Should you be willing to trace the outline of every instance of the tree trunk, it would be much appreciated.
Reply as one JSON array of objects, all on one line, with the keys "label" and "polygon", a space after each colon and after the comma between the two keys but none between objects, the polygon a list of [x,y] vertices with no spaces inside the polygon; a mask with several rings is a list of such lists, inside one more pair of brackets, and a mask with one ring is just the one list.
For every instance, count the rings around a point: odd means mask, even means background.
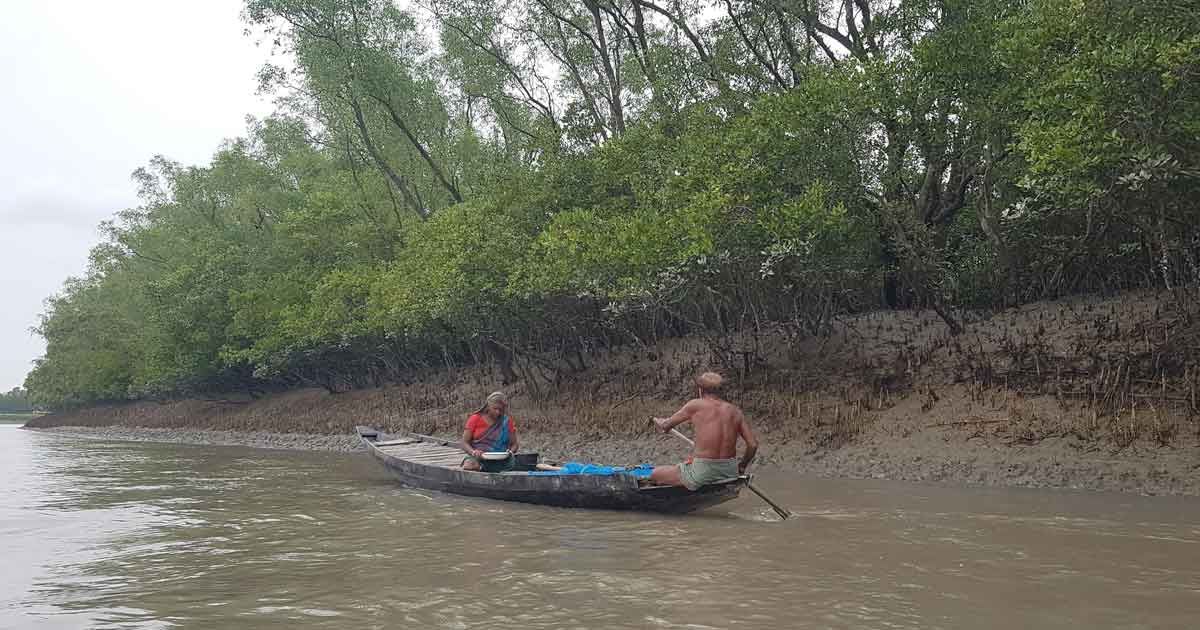
[{"label": "tree trunk", "polygon": [[356,97],[350,95],[349,99],[355,118],[355,123],[365,147],[377,166],[388,178],[395,188],[399,190],[410,207],[423,219],[428,217],[426,210],[417,200],[410,189],[408,182],[389,165],[378,150],[371,139],[360,105]]},{"label": "tree trunk", "polygon": [[593,23],[596,33],[595,47],[600,57],[608,85],[610,109],[615,135],[623,135],[625,131],[625,124],[620,82],[619,71],[613,65],[608,47],[605,31],[598,3],[594,0],[585,0],[585,4],[592,16]]}]

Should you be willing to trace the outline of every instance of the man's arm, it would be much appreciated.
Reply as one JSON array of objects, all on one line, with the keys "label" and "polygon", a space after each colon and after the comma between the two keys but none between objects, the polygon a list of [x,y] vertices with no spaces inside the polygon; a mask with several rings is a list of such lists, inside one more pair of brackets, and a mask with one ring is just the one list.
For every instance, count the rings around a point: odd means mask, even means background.
[{"label": "man's arm", "polygon": [[683,423],[691,420],[695,409],[695,400],[691,400],[686,403],[674,414],[668,418],[653,418],[654,422],[663,433],[669,433],[671,429]]},{"label": "man's arm", "polygon": [[744,473],[755,457],[758,447],[758,442],[756,437],[748,422],[743,415],[739,411],[738,434],[746,445],[743,455],[738,465],[739,473]]}]

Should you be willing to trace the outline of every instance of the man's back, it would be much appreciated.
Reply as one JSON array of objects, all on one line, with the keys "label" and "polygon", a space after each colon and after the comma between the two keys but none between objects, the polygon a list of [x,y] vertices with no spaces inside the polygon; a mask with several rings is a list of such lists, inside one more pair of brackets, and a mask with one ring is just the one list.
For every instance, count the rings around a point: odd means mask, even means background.
[{"label": "man's back", "polygon": [[[695,434],[693,458],[678,465],[655,467],[650,478],[651,482],[660,485],[682,485],[693,491],[706,484],[743,474],[755,457],[758,446],[756,438],[740,409],[719,397],[724,380],[716,372],[705,372],[696,378],[695,383],[699,397],[686,402],[671,418],[652,418],[660,431],[669,432],[682,423],[692,422]],[[745,452],[738,462],[736,449],[739,436],[745,443]]]},{"label": "man's back", "polygon": [[710,459],[727,459],[736,457],[736,447],[740,426],[744,420],[742,412],[734,405],[714,397],[704,397],[691,400],[688,404],[691,408],[691,421],[694,427],[695,435],[694,457]]}]

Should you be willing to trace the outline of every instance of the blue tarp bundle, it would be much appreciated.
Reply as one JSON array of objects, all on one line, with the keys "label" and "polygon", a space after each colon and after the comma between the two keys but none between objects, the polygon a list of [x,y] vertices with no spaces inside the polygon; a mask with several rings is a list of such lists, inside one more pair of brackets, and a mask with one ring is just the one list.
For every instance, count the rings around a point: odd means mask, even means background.
[{"label": "blue tarp bundle", "polygon": [[648,464],[643,464],[633,467],[609,466],[576,462],[568,462],[563,465],[561,470],[539,471],[529,471],[528,475],[541,476],[587,475],[609,476],[620,474],[626,474],[642,479],[649,478],[654,466]]}]

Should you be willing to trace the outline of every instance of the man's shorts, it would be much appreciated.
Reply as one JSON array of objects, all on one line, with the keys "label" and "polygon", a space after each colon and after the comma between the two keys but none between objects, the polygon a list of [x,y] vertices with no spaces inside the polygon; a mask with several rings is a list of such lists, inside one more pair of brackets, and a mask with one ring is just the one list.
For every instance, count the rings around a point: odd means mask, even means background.
[{"label": "man's shorts", "polygon": [[686,462],[679,464],[680,475],[685,487],[693,491],[704,485],[723,480],[739,477],[737,458],[718,459],[693,458],[691,462]]}]

